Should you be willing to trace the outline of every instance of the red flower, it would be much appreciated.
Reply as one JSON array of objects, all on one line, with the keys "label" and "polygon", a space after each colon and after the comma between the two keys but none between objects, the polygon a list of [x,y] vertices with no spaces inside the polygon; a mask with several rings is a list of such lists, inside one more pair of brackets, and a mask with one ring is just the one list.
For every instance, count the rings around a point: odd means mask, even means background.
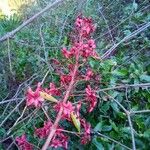
[{"label": "red flower", "polygon": [[87,144],[91,139],[91,134],[90,136],[91,131],[91,127],[90,123],[87,123],[83,118],[81,121],[81,125],[82,125],[84,129],[84,133],[81,138],[81,143],[83,144]]},{"label": "red flower", "polygon": [[72,78],[72,76],[70,75],[61,75],[60,79],[61,81],[61,85],[65,85],[70,83]]},{"label": "red flower", "polygon": [[66,59],[67,57],[67,59],[72,57],[72,53],[65,48],[62,49],[62,54],[63,54]]},{"label": "red flower", "polygon": [[62,119],[66,119],[70,121],[70,116],[71,112],[73,112],[75,108],[72,104],[72,103],[68,101],[67,103],[62,102],[58,103],[54,106],[54,109],[58,112],[62,106],[63,110]]},{"label": "red flower", "polygon": [[60,133],[56,133],[56,134],[52,140],[50,144],[50,146],[55,148],[62,147],[65,149],[68,149],[68,137],[63,134],[64,133],[58,132]]},{"label": "red flower", "polygon": [[88,81],[92,78],[94,74],[92,70],[90,69],[88,69],[85,76],[85,80]]},{"label": "red flower", "polygon": [[[68,137],[63,134],[61,130],[62,130],[62,129],[58,127],[52,140],[50,144],[50,146],[56,148],[61,147],[65,147],[63,148],[67,149],[68,143]],[[50,120],[46,122],[44,122],[44,126],[41,128],[39,128],[35,130],[35,134],[40,138],[46,138],[48,135],[50,131],[53,124]]]},{"label": "red flower", "polygon": [[66,118],[70,118],[71,111],[72,113],[74,111],[74,107],[71,102],[67,101],[69,102],[65,103],[64,102],[62,103],[63,111],[63,115],[66,116],[68,117]]},{"label": "red flower", "polygon": [[88,111],[91,112],[93,110],[97,103],[97,99],[95,91],[92,90],[89,84],[88,87],[84,90],[86,90],[86,94],[87,100],[90,104],[89,109]]},{"label": "red flower", "polygon": [[76,27],[78,27],[78,28],[82,27],[83,20],[79,17],[78,17],[75,22]]},{"label": "red flower", "polygon": [[17,137],[16,140],[20,149],[21,150],[32,150],[33,147],[32,146],[28,141],[27,143],[26,136],[24,133],[21,137]]},{"label": "red flower", "polygon": [[49,87],[50,85],[50,89],[45,89],[46,93],[50,94],[51,95],[61,96],[59,95],[61,94],[59,89],[57,89],[54,83],[50,83]]},{"label": "red flower", "polygon": [[51,128],[52,124],[53,125],[51,121],[50,120],[46,122],[44,122],[44,126],[41,128],[37,128],[35,131],[35,133],[38,137],[43,138],[47,137]]},{"label": "red flower", "polygon": [[42,103],[44,100],[41,96],[40,98],[41,85],[42,84],[38,83],[37,88],[35,91],[31,91],[33,90],[29,87],[27,91],[27,95],[26,104],[28,106],[32,106],[32,105],[36,107],[40,107]]},{"label": "red flower", "polygon": [[93,22],[91,18],[87,18],[79,16],[76,20],[75,23],[76,28],[79,33],[82,37],[88,37],[94,30],[95,32],[95,25],[94,27]]},{"label": "red flower", "polygon": [[88,40],[88,46],[93,49],[97,48],[96,47],[95,41],[93,39],[89,39],[91,40]]},{"label": "red flower", "polygon": [[83,48],[81,52],[82,57],[86,58],[91,57],[96,57],[94,58],[98,57],[98,56],[95,50],[96,46],[95,41],[92,39],[89,40],[85,43],[83,44]]}]

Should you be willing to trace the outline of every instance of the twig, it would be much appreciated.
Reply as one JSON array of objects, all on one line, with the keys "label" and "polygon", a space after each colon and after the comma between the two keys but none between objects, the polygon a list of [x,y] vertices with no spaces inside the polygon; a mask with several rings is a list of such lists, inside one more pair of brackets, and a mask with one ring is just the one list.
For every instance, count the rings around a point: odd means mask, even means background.
[{"label": "twig", "polygon": [[132,146],[133,150],[136,150],[135,140],[134,136],[134,132],[132,131],[134,131],[131,119],[130,114],[131,113],[127,114],[129,124],[131,133],[132,141]]},{"label": "twig", "polygon": [[41,39],[42,45],[44,51],[44,55],[47,62],[47,57],[48,55],[46,51],[45,44],[42,32],[42,29],[43,25],[41,25],[40,29],[40,33],[39,34]]},{"label": "twig", "polygon": [[134,131],[131,120],[130,113],[121,103],[116,100],[111,96],[105,92],[104,93],[112,99],[123,109],[127,116],[130,128],[131,132],[132,142],[132,146],[133,150],[136,150],[135,140],[134,136],[134,132],[132,131]]},{"label": "twig", "polygon": [[111,96],[105,92],[103,90],[103,94],[104,93],[110,98],[118,104],[123,110],[126,114],[127,116],[129,114],[128,110],[119,102]]},{"label": "twig", "polygon": [[43,78],[41,82],[41,84],[43,84],[50,71],[51,70],[48,70]]},{"label": "twig", "polygon": [[124,42],[130,39],[130,38],[134,38],[133,37],[147,29],[149,26],[150,28],[150,22],[148,22],[148,23],[144,25],[138,29],[133,32],[129,35],[125,37],[119,42],[118,43],[113,45],[107,52],[102,55],[101,59],[105,59],[113,52],[114,52],[117,47]]},{"label": "twig", "polygon": [[27,108],[27,106],[25,106],[23,110],[21,115],[20,116],[16,121],[12,127],[8,130],[7,135],[9,135],[9,134],[19,121],[23,116]]},{"label": "twig", "polygon": [[44,107],[42,107],[42,109],[44,113],[48,120],[50,120],[50,118],[46,111]]},{"label": "twig", "polygon": [[9,38],[10,38],[16,34],[16,33],[29,24],[38,17],[42,15],[43,13],[52,8],[55,8],[53,7],[59,4],[59,3],[65,1],[63,0],[56,0],[55,2],[51,3],[51,2],[44,8],[39,12],[34,15],[30,18],[24,22],[18,27],[12,31],[7,33],[8,34],[3,35],[5,36],[0,37],[0,42],[4,41]]},{"label": "twig", "polygon": [[20,104],[21,106],[21,104],[24,100],[24,99],[17,104],[19,105],[15,105],[17,106],[11,111],[7,117],[5,117],[5,118],[0,125],[0,127],[4,124],[11,115],[19,106]]},{"label": "twig", "polygon": [[101,89],[96,92],[100,92],[107,91],[117,89],[126,88],[124,89],[131,87],[145,87],[150,86],[150,83],[143,83],[139,84],[129,84],[118,86],[107,88]]},{"label": "twig", "polygon": [[102,134],[99,132],[95,132],[94,135],[96,134],[97,135],[107,139],[125,148],[129,150],[133,150],[132,149],[121,143],[107,136]]},{"label": "twig", "polygon": [[110,28],[104,15],[103,16],[103,12],[101,10],[100,4],[98,2],[98,10],[104,20],[105,23],[108,29],[108,31],[110,35],[112,43],[115,44],[115,42],[114,42],[112,34]]},{"label": "twig", "polygon": [[150,110],[145,110],[133,111],[131,109],[130,114],[132,114],[145,113],[150,113]]},{"label": "twig", "polygon": [[13,98],[11,99],[10,99],[0,102],[0,106],[2,103],[2,105],[6,103],[18,101],[17,100],[23,99],[21,98]]},{"label": "twig", "polygon": [[10,45],[9,38],[7,40],[7,44],[8,54],[9,64],[10,72],[12,75],[14,81],[14,74],[12,68],[11,58],[10,49]]},{"label": "twig", "polygon": [[[58,124],[61,119],[62,114],[63,112],[63,108],[61,107],[58,113],[55,121],[52,127],[51,128],[51,129],[45,143],[44,144],[42,148],[42,150],[47,150],[48,147],[50,142],[51,142],[52,139],[56,131]],[[78,67],[78,59],[79,59],[77,56],[76,62],[72,76],[72,78],[67,90],[66,91],[63,101],[65,104],[66,102],[67,101],[72,88],[73,87],[76,74]]]}]

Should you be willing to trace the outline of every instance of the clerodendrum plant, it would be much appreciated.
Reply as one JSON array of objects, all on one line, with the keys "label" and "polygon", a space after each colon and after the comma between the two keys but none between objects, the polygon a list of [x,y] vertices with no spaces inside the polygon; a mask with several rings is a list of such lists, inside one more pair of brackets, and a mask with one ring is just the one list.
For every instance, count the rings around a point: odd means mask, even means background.
[{"label": "clerodendrum plant", "polygon": [[[29,87],[27,91],[26,100],[26,105],[29,107],[33,106],[40,108],[43,104],[45,99],[51,101],[50,105],[52,105],[53,110],[57,114],[54,122],[50,119],[46,120],[42,128],[35,128],[35,135],[41,139],[45,139],[45,143],[42,148],[42,150],[46,150],[49,147],[55,147],[53,148],[61,147],[67,150],[68,146],[69,137],[67,134],[67,130],[58,123],[61,121],[66,121],[71,124],[76,128],[77,132],[73,132],[81,138],[80,140],[82,144],[85,144],[91,140],[91,135],[90,137],[91,130],[91,126],[80,114],[83,109],[87,112],[92,112],[95,107],[97,103],[96,89],[99,87],[100,77],[95,73],[94,73],[88,64],[88,57],[99,58],[95,50],[96,47],[95,42],[90,35],[95,31],[95,27],[91,18],[87,18],[80,15],[77,18],[75,22],[74,29],[71,34],[71,38],[70,40],[72,45],[69,50],[63,48],[61,52],[67,64],[66,65],[65,70],[59,61],[55,59],[53,62],[56,68],[56,72],[60,77],[60,82],[58,88],[54,83],[50,83],[50,88],[42,88],[42,84],[38,83],[36,90],[34,91]],[[32,144],[27,141],[25,134],[16,139],[19,147],[23,150],[29,150],[33,149]],[[82,88],[79,96],[79,84],[83,83]]]}]

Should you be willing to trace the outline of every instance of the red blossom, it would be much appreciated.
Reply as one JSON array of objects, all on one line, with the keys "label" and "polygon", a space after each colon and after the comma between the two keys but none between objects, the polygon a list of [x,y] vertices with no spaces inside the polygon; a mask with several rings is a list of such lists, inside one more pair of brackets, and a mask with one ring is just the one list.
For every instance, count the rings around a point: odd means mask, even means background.
[{"label": "red blossom", "polygon": [[93,22],[91,18],[87,18],[79,16],[78,16],[75,22],[75,25],[77,30],[82,37],[88,37],[91,33],[95,31],[95,25],[94,27]]},{"label": "red blossom", "polygon": [[83,144],[87,144],[91,139],[91,134],[90,136],[91,131],[91,127],[90,123],[88,123],[83,119],[81,119],[81,125],[82,125],[84,129],[84,133],[81,138],[81,143]]},{"label": "red blossom", "polygon": [[33,148],[31,144],[27,141],[26,136],[24,133],[21,137],[17,137],[16,140],[20,149],[21,150],[32,150]]},{"label": "red blossom", "polygon": [[94,74],[92,70],[91,69],[87,69],[86,75],[85,76],[85,80],[88,81],[92,78]]},{"label": "red blossom", "polygon": [[70,116],[71,112],[73,112],[75,108],[72,104],[72,103],[68,101],[67,103],[62,102],[58,103],[54,106],[54,109],[58,112],[62,106],[63,110],[62,119],[66,119],[70,121]]},{"label": "red blossom", "polygon": [[38,137],[43,138],[47,137],[51,128],[51,127],[53,124],[50,120],[46,122],[44,122],[44,126],[41,128],[37,128],[35,131],[35,133]]},{"label": "red blossom", "polygon": [[65,149],[68,149],[68,137],[64,135],[64,134],[60,132],[56,132],[56,133],[50,144],[50,146],[55,148],[62,147]]},{"label": "red blossom", "polygon": [[[55,134],[49,146],[56,148],[61,147],[65,148],[66,150],[68,146],[68,137],[63,134],[62,131],[63,129],[59,127],[57,127]],[[37,128],[35,131],[35,135],[36,135],[40,138],[46,138],[48,135],[50,131],[53,124],[51,121],[52,120],[48,120],[50,121],[44,122],[44,126],[41,128]]]},{"label": "red blossom", "polygon": [[90,85],[87,85],[89,86],[85,89],[86,91],[86,98],[90,105],[89,108],[88,112],[89,110],[89,112],[93,111],[93,110],[97,103],[97,99],[95,91],[91,89]]},{"label": "red blossom", "polygon": [[65,48],[62,49],[62,55],[63,53],[64,57],[68,59],[69,58],[71,58],[72,54],[72,53]]},{"label": "red blossom", "polygon": [[70,83],[72,78],[72,76],[70,75],[61,75],[60,80],[61,80],[61,84],[62,86]]},{"label": "red blossom", "polygon": [[78,111],[80,111],[82,103],[81,102],[80,100],[79,102],[76,106],[76,113],[79,118],[80,112]]},{"label": "red blossom", "polygon": [[31,91],[33,90],[29,87],[27,91],[26,101],[26,105],[29,106],[31,106],[40,107],[42,103],[44,100],[40,95],[41,88],[41,84],[39,82],[35,91]]},{"label": "red blossom", "polygon": [[[63,109],[61,116],[59,113],[57,118],[56,127],[56,131],[53,135],[52,139],[49,146],[56,148],[61,147],[67,150],[68,146],[68,142],[69,138],[63,133],[63,129],[58,125],[60,119],[66,119],[73,122],[76,127],[74,120],[78,122],[79,126],[81,125],[83,133],[81,136],[81,144],[85,144],[91,140],[91,125],[84,120],[80,118],[81,100],[78,99],[77,105],[73,106],[72,102],[68,101],[69,97],[73,95],[72,89],[76,89],[75,86],[78,81],[78,78],[83,79],[83,77],[86,81],[90,81],[93,77],[97,78],[97,77],[90,68],[88,68],[85,75],[83,76],[80,71],[79,67],[86,62],[88,57],[93,57],[97,58],[98,56],[95,50],[96,46],[95,41],[91,38],[91,34],[96,29],[91,18],[81,17],[83,16],[78,16],[75,22],[75,28],[74,32],[76,39],[72,43],[72,47],[68,50],[67,48],[63,48],[61,52],[66,60],[72,58],[74,59],[69,60],[72,64],[68,64],[67,68],[69,73],[65,75],[64,69],[59,61],[53,59],[53,63],[55,67],[55,71],[60,75],[60,83],[62,91],[66,94],[63,99],[63,94],[61,97],[61,92],[55,85],[54,83],[50,83],[49,88],[42,90],[40,82],[34,92],[30,87],[27,91],[27,98],[26,102],[27,106],[31,106],[40,107],[44,100],[41,96],[40,92],[44,91],[49,94],[52,95],[60,96],[62,100],[56,103],[53,108],[58,112]],[[89,106],[88,111],[89,112],[93,111],[97,103],[96,91],[92,89],[89,84],[85,90],[86,100]],[[35,134],[40,138],[47,138],[50,133],[52,129],[54,124],[49,120],[44,123],[43,127],[35,129]],[[26,140],[26,136],[24,135],[21,137],[16,139],[21,150],[31,150],[31,145]],[[68,85],[72,82],[72,87]],[[69,89],[68,92],[64,90]],[[73,113],[73,117],[71,116]],[[76,73],[75,71],[76,68]]]},{"label": "red blossom", "polygon": [[51,95],[60,96],[61,94],[60,90],[57,88],[56,87],[54,83],[50,83],[49,87],[51,88],[49,89],[45,89],[46,93],[50,94]]},{"label": "red blossom", "polygon": [[89,39],[91,40],[88,40],[88,46],[93,49],[97,48],[96,47],[95,41],[93,39]]}]

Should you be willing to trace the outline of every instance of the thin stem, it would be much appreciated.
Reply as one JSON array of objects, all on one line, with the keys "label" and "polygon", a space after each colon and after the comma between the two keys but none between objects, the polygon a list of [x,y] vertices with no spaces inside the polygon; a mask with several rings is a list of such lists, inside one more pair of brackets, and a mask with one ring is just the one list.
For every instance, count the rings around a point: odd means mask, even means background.
[{"label": "thin stem", "polygon": [[134,131],[133,133],[134,129],[133,128],[131,118],[129,113],[128,115],[127,115],[130,128],[131,132],[132,142],[132,146],[133,150],[136,150],[135,140],[134,135]]},{"label": "thin stem", "polygon": [[19,121],[23,116],[27,108],[27,106],[25,106],[23,110],[21,115],[20,116],[16,121],[12,127],[11,127],[7,133],[8,136],[9,134],[12,130],[17,124]]},{"label": "thin stem", "polygon": [[10,32],[9,32],[3,36],[1,37],[0,38],[0,42],[5,41],[7,39],[12,37],[13,36],[23,28],[29,24],[34,20],[50,9],[54,8],[56,6],[60,3],[63,3],[65,1],[63,0],[56,0],[55,2],[51,3],[51,2],[44,8],[39,12],[34,15],[30,18],[24,22],[19,26],[15,29]]},{"label": "thin stem", "polygon": [[145,110],[133,111],[131,109],[130,114],[132,114],[145,113],[150,113],[150,110]]},{"label": "thin stem", "polygon": [[132,149],[121,143],[107,136],[100,133],[101,132],[96,132],[95,134],[99,136],[103,137],[119,145],[129,150],[133,150]]},{"label": "thin stem", "polygon": [[107,88],[101,89],[96,92],[102,92],[100,91],[104,92],[102,91],[107,91],[111,90],[124,88],[133,87],[143,87],[150,86],[150,83],[143,83],[139,84],[130,84],[129,86],[129,84],[118,86]]},{"label": "thin stem", "polygon": [[121,103],[116,100],[111,96],[105,92],[103,90],[103,92],[116,102],[124,111],[126,113],[128,120],[131,132],[132,142],[133,150],[136,150],[135,140],[134,135],[134,131],[133,133],[134,130],[132,125],[131,116],[130,118],[130,113]]},{"label": "thin stem", "polygon": [[[51,128],[51,129],[45,143],[44,144],[42,148],[42,150],[46,150],[48,148],[49,144],[51,141],[56,131],[58,124],[61,119],[62,114],[63,112],[63,108],[61,107],[58,113],[55,121],[52,127]],[[66,91],[66,93],[64,97],[63,101],[65,104],[68,99],[70,95],[70,93],[74,84],[75,80],[74,82],[76,74],[76,73],[78,69],[78,58],[77,56],[76,62],[72,76],[72,78],[68,88]]]},{"label": "thin stem", "polygon": [[62,129],[58,129],[56,130],[68,133],[73,134],[79,137],[79,135],[83,134],[84,133],[75,132]]},{"label": "thin stem", "polygon": [[48,120],[50,120],[50,118],[45,109],[45,108],[42,107],[42,109],[44,113]]},{"label": "thin stem", "polygon": [[110,98],[118,104],[128,116],[129,113],[128,110],[119,102],[111,96],[105,92],[103,90],[103,94],[104,93]]}]

